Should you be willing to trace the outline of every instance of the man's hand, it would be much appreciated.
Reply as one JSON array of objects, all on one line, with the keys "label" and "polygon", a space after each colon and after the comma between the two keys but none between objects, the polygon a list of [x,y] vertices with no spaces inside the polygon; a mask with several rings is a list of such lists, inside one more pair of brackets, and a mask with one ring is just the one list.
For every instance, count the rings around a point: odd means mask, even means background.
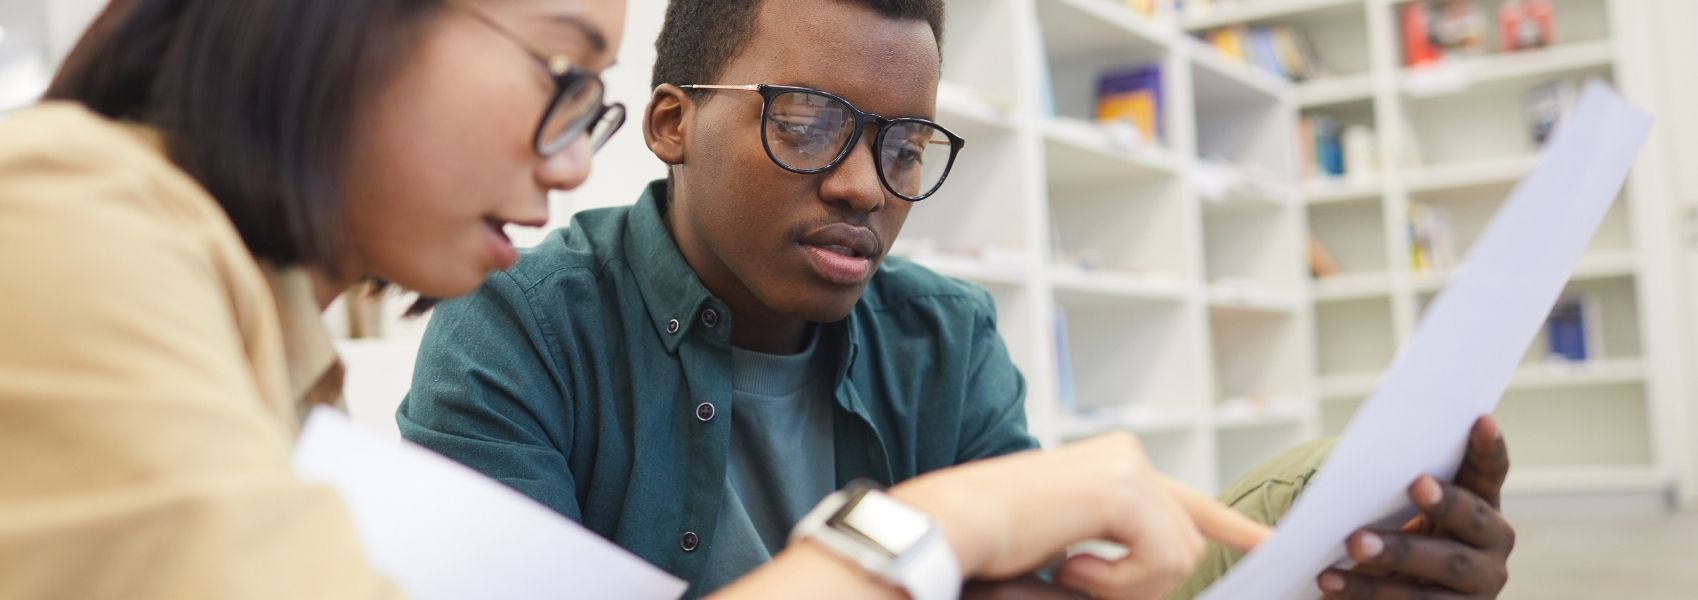
[{"label": "man's hand", "polygon": [[1359,530],[1346,542],[1350,556],[1359,564],[1352,571],[1330,570],[1319,576],[1319,585],[1329,599],[1454,599],[1495,598],[1508,580],[1506,561],[1514,545],[1514,531],[1499,510],[1501,489],[1509,468],[1508,450],[1496,420],[1488,415],[1477,421],[1471,432],[1465,458],[1453,485],[1440,483],[1428,475],[1420,477],[1407,491],[1421,513],[1398,531]]}]

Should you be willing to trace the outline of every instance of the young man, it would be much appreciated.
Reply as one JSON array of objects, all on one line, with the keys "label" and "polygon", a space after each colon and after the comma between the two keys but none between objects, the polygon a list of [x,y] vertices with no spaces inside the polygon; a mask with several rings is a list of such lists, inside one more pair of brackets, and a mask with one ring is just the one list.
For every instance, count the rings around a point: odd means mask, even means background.
[{"label": "young man", "polygon": [[[992,301],[985,291],[886,256],[905,220],[944,179],[960,141],[931,120],[939,77],[943,0],[674,0],[659,41],[653,95],[643,120],[646,143],[670,168],[669,180],[653,183],[634,206],[584,213],[472,297],[439,308],[420,354],[413,389],[397,415],[404,435],[513,486],[692,583],[692,595],[710,592],[769,559],[783,547],[792,527],[822,498],[857,478],[892,484],[938,469],[1035,448],[1024,422],[1024,383],[997,335]],[[1496,591],[1506,549],[1426,537],[1411,542],[1418,558],[1454,550],[1475,559],[1456,591]],[[1443,487],[1456,508],[1484,507],[1493,534],[1502,520],[1476,493],[1495,493],[1496,483],[1472,491]],[[1386,578],[1350,579],[1349,593],[1405,585]],[[1061,501],[1041,510],[1077,510]],[[1451,583],[1410,569],[1390,570]]]}]

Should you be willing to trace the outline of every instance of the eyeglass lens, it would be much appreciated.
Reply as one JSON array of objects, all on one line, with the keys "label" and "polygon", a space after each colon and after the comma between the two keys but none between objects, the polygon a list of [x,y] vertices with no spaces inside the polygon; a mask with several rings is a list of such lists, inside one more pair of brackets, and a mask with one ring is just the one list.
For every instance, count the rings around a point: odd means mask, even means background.
[{"label": "eyeglass lens", "polygon": [[[825,169],[844,155],[855,132],[855,113],[849,105],[833,97],[808,92],[794,91],[780,94],[773,98],[768,108],[765,130],[767,147],[774,160],[792,171],[815,172]],[[927,196],[939,186],[947,170],[953,149],[950,139],[941,129],[926,122],[898,120],[881,132],[877,159],[885,182],[892,191],[911,199]]]}]

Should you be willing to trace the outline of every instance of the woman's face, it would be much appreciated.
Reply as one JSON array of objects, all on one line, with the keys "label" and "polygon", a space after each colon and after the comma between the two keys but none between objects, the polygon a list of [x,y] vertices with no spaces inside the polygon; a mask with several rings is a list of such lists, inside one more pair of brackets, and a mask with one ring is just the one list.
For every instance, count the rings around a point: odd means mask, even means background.
[{"label": "woman's face", "polygon": [[[344,182],[351,254],[349,261],[355,275],[373,275],[429,297],[450,297],[473,291],[490,271],[511,268],[517,254],[501,228],[507,224],[541,226],[548,220],[547,192],[576,188],[590,173],[590,150],[586,139],[547,159],[535,151],[532,138],[556,88],[546,69],[518,43],[464,11],[445,7],[419,26],[411,51],[360,110]],[[625,0],[470,0],[471,6],[545,53],[564,55],[580,67],[598,73],[611,65],[620,43],[625,13]]]}]

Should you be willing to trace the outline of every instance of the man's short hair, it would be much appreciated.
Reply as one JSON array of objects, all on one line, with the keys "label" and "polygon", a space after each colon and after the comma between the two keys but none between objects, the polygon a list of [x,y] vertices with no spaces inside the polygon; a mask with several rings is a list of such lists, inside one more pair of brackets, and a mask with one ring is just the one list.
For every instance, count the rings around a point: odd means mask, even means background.
[{"label": "man's short hair", "polygon": [[[662,30],[656,43],[657,54],[651,88],[664,84],[713,84],[727,63],[745,47],[755,33],[756,21],[762,0],[672,0],[668,5]],[[945,9],[944,0],[832,0],[838,2],[863,6],[890,18],[924,20],[929,23],[941,52]]]}]

